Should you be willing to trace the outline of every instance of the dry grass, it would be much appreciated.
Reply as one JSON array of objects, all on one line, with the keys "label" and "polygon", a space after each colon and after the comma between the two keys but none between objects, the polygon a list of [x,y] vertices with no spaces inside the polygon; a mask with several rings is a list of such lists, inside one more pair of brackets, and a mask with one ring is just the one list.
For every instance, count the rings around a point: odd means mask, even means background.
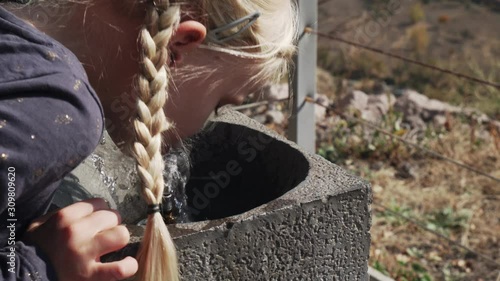
[{"label": "dry grass", "polygon": [[[499,245],[500,241],[500,206],[499,202],[500,184],[492,180],[448,163],[435,159],[424,158],[412,162],[417,171],[414,179],[398,179],[394,168],[386,166],[370,176],[374,189],[374,201],[389,207],[397,212],[421,221],[452,239],[493,259],[500,263]],[[375,208],[372,230],[372,252],[370,264],[380,266],[398,280],[495,280],[499,272],[500,268],[480,258],[451,245],[433,235],[423,231],[414,225],[403,221],[394,222],[394,217]],[[460,126],[439,138],[428,143],[432,149],[453,158],[472,165],[496,177],[500,177],[500,155],[492,140],[479,144],[471,142],[469,126]],[[408,278],[409,271],[415,273],[408,264],[419,264],[431,279],[415,276]],[[441,219],[436,221],[436,213],[441,214]]]},{"label": "dry grass", "polygon": [[410,16],[412,20],[413,23],[416,23],[425,20],[425,12],[421,3],[419,2],[417,2],[411,7],[410,12]]},{"label": "dry grass", "polygon": [[[361,125],[335,117],[334,121],[326,134],[329,138],[323,140],[318,153],[371,182],[374,196],[371,252],[369,261],[370,265],[399,281],[448,281],[469,280],[480,281],[495,280],[500,273],[500,267],[458,247],[419,227],[378,207],[382,205],[399,214],[416,220],[457,242],[500,263],[500,183],[442,160],[430,157],[415,149],[392,140],[388,136],[372,134],[373,138],[367,141],[363,138],[366,132]],[[421,145],[441,154],[472,166],[495,177],[500,178],[500,132],[485,125],[470,125],[466,118],[450,117],[447,127],[440,130],[430,130]],[[395,125],[398,115],[391,112],[380,125],[386,130],[396,134],[400,131]],[[401,178],[401,167],[408,167],[412,170],[411,177]],[[286,125],[268,124],[268,126],[282,134]]]},{"label": "dry grass", "polygon": [[409,39],[410,37],[411,44],[413,47],[413,51],[418,55],[425,55],[428,49],[430,42],[429,36],[427,31],[428,27],[428,25],[424,23],[418,23],[413,26],[407,30],[408,34]]},{"label": "dry grass", "polygon": [[[493,117],[500,116],[500,89],[484,85],[417,65],[408,64],[403,62],[395,61],[391,64],[384,63],[380,56],[364,51],[355,51],[351,53],[342,55],[329,52],[325,49],[319,49],[318,65],[327,71],[337,79],[362,80],[371,79],[379,81],[384,80],[391,84],[397,85],[398,88],[412,88],[427,96],[459,106],[474,108]],[[483,52],[484,58],[489,60],[489,68],[481,67],[478,62],[466,55],[453,57],[448,60],[430,59],[425,54],[429,47],[429,41],[426,24],[416,24],[408,29],[407,37],[410,43],[408,47],[413,50],[414,56],[417,60],[446,69],[461,73],[484,80],[493,82],[500,81],[500,60],[494,56],[492,51],[488,49]],[[497,47],[500,48],[500,42]]]},{"label": "dry grass", "polygon": [[[319,153],[334,162],[351,170],[372,183],[375,202],[386,206],[398,213],[418,220],[453,240],[489,257],[500,263],[500,183],[440,160],[426,156],[403,145],[396,145],[387,137],[376,137],[375,143],[363,140],[364,130],[359,126],[343,121],[333,125],[339,128],[327,128],[333,132],[320,148]],[[490,81],[500,82],[500,64],[499,55],[500,45],[494,23],[498,21],[496,15],[474,6],[472,10],[463,11],[459,8],[446,8],[449,1],[443,1],[442,5],[432,5],[408,4],[403,13],[393,17],[391,23],[381,35],[374,38],[368,45],[389,51],[433,65]],[[410,223],[374,206],[370,265],[400,281],[459,280],[490,281],[500,281],[500,267],[463,250]],[[353,48],[339,50],[338,45],[325,40],[319,50],[318,65],[326,70],[335,77],[335,81],[356,80],[363,90],[370,95],[370,81],[384,81],[395,89],[412,88],[427,96],[459,106],[476,109],[495,119],[500,119],[500,90],[431,70],[390,59]],[[469,125],[467,120],[456,120],[449,125],[449,131],[435,132],[423,141],[423,145],[445,155],[473,166],[496,177],[500,177],[500,132]],[[320,91],[338,97],[345,93],[341,83],[337,83],[334,90],[331,82]],[[414,170],[412,178],[400,178],[401,168],[407,166]],[[355,40],[357,29],[339,34],[344,38]],[[332,20],[338,5],[332,4],[330,13],[324,12],[324,16]],[[390,122],[382,125],[386,130],[396,133],[396,128]],[[336,25],[330,22],[331,29],[323,26],[325,33],[332,31]],[[385,1],[368,1],[374,5],[379,2],[383,6]],[[322,76],[318,81],[331,81]],[[356,1],[336,1],[340,3]]]},{"label": "dry grass", "polygon": [[[325,139],[318,152],[373,183],[375,202],[389,207],[398,213],[422,221],[425,225],[474,250],[490,257],[500,264],[500,183],[402,146],[396,145],[385,137],[377,137],[371,143],[363,140],[364,129],[341,120],[347,125],[331,128],[330,139]],[[494,82],[500,81],[500,71],[498,29],[491,28],[498,19],[496,14],[466,2],[467,10],[448,1],[422,1],[429,4],[422,4],[418,1],[406,4],[402,13],[391,18],[391,23],[381,35],[373,38],[369,45],[440,67]],[[370,265],[399,280],[425,281],[436,280],[452,281],[457,280],[500,281],[500,267],[452,245],[408,222],[374,207]],[[370,81],[384,81],[397,89],[412,88],[427,96],[459,106],[476,109],[495,119],[500,119],[500,90],[438,72],[351,48],[341,53],[336,45],[325,39],[319,51],[318,64],[339,80],[343,79],[361,81],[364,86]],[[475,125],[471,126],[467,120],[456,120],[447,125],[449,131],[433,132],[421,144],[454,159],[464,162],[496,177],[500,177],[500,132]],[[323,11],[324,17],[346,19],[348,10],[336,15],[338,5],[357,1],[339,1],[330,5],[331,11]],[[414,171],[411,178],[400,178],[401,167],[409,167]],[[385,0],[369,1],[368,9],[376,11],[376,4],[384,6]],[[357,29],[340,34],[343,38],[355,40]],[[391,121],[381,125],[387,130],[397,134]],[[337,87],[335,96],[340,97],[345,89]],[[322,27],[327,34],[337,25],[331,23],[332,28]],[[371,94],[370,87],[362,88],[366,93]]]}]

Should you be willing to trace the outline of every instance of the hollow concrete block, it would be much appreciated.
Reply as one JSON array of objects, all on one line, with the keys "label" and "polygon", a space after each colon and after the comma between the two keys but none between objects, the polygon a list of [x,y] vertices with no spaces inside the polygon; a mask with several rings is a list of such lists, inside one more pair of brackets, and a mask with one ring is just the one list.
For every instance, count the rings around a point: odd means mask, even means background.
[{"label": "hollow concrete block", "polygon": [[[192,167],[190,180],[186,187],[188,209],[194,222],[168,226],[177,247],[183,280],[367,280],[371,220],[370,210],[371,194],[369,185],[364,181],[316,155],[308,154],[294,144],[240,113],[225,109],[220,116],[213,121],[213,129],[197,137],[191,152]],[[118,259],[126,255],[135,255],[144,230],[143,227],[132,224],[145,217],[145,207],[131,186],[138,184],[134,177],[133,161],[119,154],[112,144],[97,149],[96,154],[103,158],[104,166],[100,166],[92,159],[86,161],[74,173],[79,183],[91,194],[106,198],[122,213],[132,235],[131,243],[125,249],[107,256],[107,260]]]}]

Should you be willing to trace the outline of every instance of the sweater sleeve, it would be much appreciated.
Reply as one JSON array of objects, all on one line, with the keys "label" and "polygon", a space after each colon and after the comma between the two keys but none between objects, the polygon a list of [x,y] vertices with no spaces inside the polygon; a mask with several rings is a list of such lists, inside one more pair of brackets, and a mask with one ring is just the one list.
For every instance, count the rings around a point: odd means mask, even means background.
[{"label": "sweater sleeve", "polygon": [[[16,94],[0,100],[0,121],[2,125],[0,132],[0,247],[6,246],[0,253],[0,264],[3,280],[55,280],[49,273],[50,266],[35,247],[24,244],[20,241],[27,227],[32,220],[44,214],[49,206],[52,196],[62,179],[92,152],[98,143],[102,132],[102,114],[99,106],[84,89],[80,89],[80,95],[76,95],[64,87],[50,87],[46,89],[37,87],[38,91],[27,91],[25,86],[36,81],[24,81],[15,83],[26,90],[8,91]],[[53,81],[58,81],[59,85],[65,85],[59,80],[68,78],[67,74],[56,73],[40,78],[34,78],[49,84]],[[9,265],[13,254],[15,259],[15,273],[12,274],[12,264]],[[41,279],[28,279],[34,274],[38,274]],[[72,78],[69,83],[75,83]],[[2,89],[6,89],[5,82]]]},{"label": "sweater sleeve", "polygon": [[[55,73],[46,76],[0,85],[0,162],[0,247],[4,247],[0,254],[0,264],[3,280],[55,280],[50,274],[50,266],[35,247],[20,242],[26,229],[32,220],[44,214],[49,206],[53,195],[63,177],[71,171],[92,152],[99,142],[102,133],[103,119],[99,104],[93,99],[85,85],[81,85],[81,89],[75,90],[73,86],[78,84],[74,78],[64,73]],[[15,273],[11,274],[12,266],[8,264],[12,258],[12,252],[15,253]],[[29,90],[26,85],[42,83],[47,87],[37,86],[35,90]],[[2,89],[6,92],[15,94],[1,96]],[[34,275],[38,274],[39,278],[31,279]],[[15,246],[9,244],[15,242]]]},{"label": "sweater sleeve", "polygon": [[0,264],[1,280],[56,280],[46,257],[37,247],[24,243],[22,239],[26,229],[33,220],[45,214],[50,204],[52,197],[62,178],[70,172],[94,150],[102,136],[103,126],[103,111],[97,96],[89,83],[82,65],[72,53],[54,40],[13,16],[0,7]]}]

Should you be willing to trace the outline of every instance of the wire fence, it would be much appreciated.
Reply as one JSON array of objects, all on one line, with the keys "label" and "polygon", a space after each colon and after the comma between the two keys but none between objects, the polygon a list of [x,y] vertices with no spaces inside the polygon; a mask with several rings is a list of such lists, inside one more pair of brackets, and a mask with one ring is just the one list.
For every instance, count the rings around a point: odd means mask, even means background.
[{"label": "wire fence", "polygon": [[[425,63],[383,50],[368,46],[345,39],[335,35],[322,33],[307,26],[304,31],[305,33],[314,34],[321,37],[340,42],[359,48],[400,60],[423,67],[464,79],[488,86],[491,86],[500,89],[500,83],[488,81],[475,77]],[[380,132],[408,145],[418,149],[428,154],[473,172],[491,179],[500,183],[500,178],[491,175],[471,166],[457,160],[450,158],[431,150],[409,141],[403,138],[390,133],[367,120],[350,116],[350,120],[362,123]],[[305,101],[315,103],[328,109],[330,108],[322,104],[315,101],[314,99],[309,98]],[[330,0],[319,1],[319,5],[324,4]]]},{"label": "wire fence", "polygon": [[[304,32],[307,33],[314,34],[321,37],[340,42],[376,53],[400,60],[423,67],[451,75],[460,78],[472,81],[481,84],[494,87],[500,90],[500,83],[488,81],[475,77],[432,65],[408,58],[379,49],[375,48],[351,41],[342,38],[334,35],[322,33],[309,27],[307,27]],[[464,163],[448,157],[409,141],[403,138],[390,133],[367,120],[361,119],[362,118],[351,117],[350,119],[364,124],[380,132],[408,145],[418,149],[438,158],[460,167],[471,171],[491,179],[500,183],[500,178],[491,175]],[[313,102],[323,107],[322,103],[318,103],[311,99],[307,102]],[[320,1],[320,4],[323,4],[330,0]]]},{"label": "wire fence", "polygon": [[500,83],[485,80],[475,77],[454,71],[429,64],[412,59],[380,49],[368,46],[345,39],[335,35],[322,33],[311,28],[306,28],[304,33],[314,34],[321,37],[340,42],[359,48],[363,49],[390,57],[396,59],[409,63],[444,73],[460,78],[468,80],[488,86],[494,87],[500,90]]},{"label": "wire fence", "polygon": [[384,211],[415,225],[421,229],[434,235],[444,240],[453,245],[479,257],[485,261],[500,268],[500,263],[488,256],[484,254],[478,252],[458,242],[453,240],[439,232],[435,230],[429,228],[422,222],[413,218],[409,217],[394,211],[390,208],[382,204],[376,202],[372,202],[372,204],[384,210]]},{"label": "wire fence", "polygon": [[[440,72],[487,86],[495,87],[500,90],[500,83],[489,81],[461,73],[425,63],[396,54],[354,42],[335,35],[322,33],[308,27],[305,29],[304,33],[314,34],[318,36],[343,43],[396,59]],[[487,178],[496,182],[500,182],[500,178],[494,176],[472,166],[452,158],[446,156],[396,135],[386,130],[367,120],[356,117],[346,117],[348,121],[359,123],[369,127],[406,145],[417,149],[433,157],[440,159],[458,167],[462,168]],[[373,201],[373,205],[378,207],[387,212],[417,226],[423,230],[432,234],[443,240],[476,256],[488,263],[496,266],[500,268],[500,263],[494,259],[484,254],[478,252],[436,231],[429,228],[422,222],[415,219],[398,213],[386,206]],[[284,99],[263,101],[236,107],[233,109],[240,110],[249,109],[277,102],[289,101],[289,97]],[[311,97],[307,97],[304,102],[313,103],[329,110],[334,110],[330,105],[327,106]],[[324,4],[330,0],[320,0],[319,5]]]},{"label": "wire fence", "polygon": [[[386,130],[367,120],[361,118],[355,117],[345,117],[347,121],[355,123],[360,123],[365,125],[406,145],[417,149],[432,156],[442,160],[450,163],[458,167],[468,170],[477,174],[488,178],[496,182],[500,182],[500,178],[494,176],[472,166],[455,159],[446,156],[430,149],[424,147],[416,143],[410,141],[402,137],[389,132]],[[285,98],[283,99],[273,100],[269,100],[252,103],[240,106],[233,107],[234,110],[241,110],[250,109],[277,102],[282,102],[289,101],[289,98]],[[333,106],[323,104],[317,100],[307,97],[304,102],[313,103],[322,107],[328,110],[334,110]]]},{"label": "wire fence", "polygon": [[[460,168],[465,169],[477,174],[488,178],[497,182],[500,182],[500,178],[495,177],[489,174],[471,166],[454,159],[446,156],[417,144],[391,133],[364,119],[355,117],[346,117],[348,121],[360,123],[365,125],[404,144],[420,150],[432,156],[448,162]],[[390,208],[382,204],[376,202],[372,202],[373,205],[377,206],[385,211],[406,221],[415,225],[423,230],[432,234],[446,241],[451,244],[468,252],[482,259],[487,262],[500,268],[500,263],[494,259],[484,254],[478,252],[458,242],[451,239],[435,230],[429,228],[422,222],[394,211]],[[289,101],[289,97],[284,99],[263,101],[235,107],[232,109],[239,110],[249,109],[277,102]],[[333,110],[333,107],[324,105],[317,100],[311,98],[307,98],[304,102],[313,103],[329,110]]]},{"label": "wire fence", "polygon": [[[343,26],[337,26],[334,31],[328,34],[320,32],[314,28],[306,27],[303,33],[313,34],[321,38],[342,43],[388,57],[435,71],[477,83],[486,86],[493,87],[500,90],[500,83],[497,81],[490,81],[448,69],[440,67],[405,57],[401,55],[392,53],[382,49],[376,48],[355,42],[338,36],[339,31]],[[458,167],[469,171],[496,182],[500,182],[500,178],[494,176],[472,166],[452,158],[446,156],[396,135],[386,130],[367,120],[355,117],[345,117],[348,121],[365,125],[378,132],[406,145],[417,149],[430,156],[440,159]],[[438,232],[427,227],[424,222],[415,219],[396,212],[384,205],[374,201],[372,204],[386,212],[417,226],[419,228],[439,238],[480,258],[486,262],[500,269],[500,263],[493,258],[478,252]],[[313,103],[333,111],[332,106],[326,106],[313,98],[306,98],[306,102]],[[331,0],[319,0],[318,5],[323,5]],[[500,270],[496,280],[500,281]]]},{"label": "wire fence", "polygon": [[[497,182],[500,182],[500,178],[496,177],[455,159],[448,157],[437,152],[405,139],[401,137],[389,132],[386,130],[367,120],[361,118],[355,117],[345,117],[348,121],[360,123],[365,125],[377,131],[394,139],[403,143],[408,146],[410,146],[426,153],[440,159],[455,165],[461,168],[466,169],[473,172],[477,174],[488,178]],[[306,99],[307,102],[314,103],[327,109],[333,110],[333,108],[322,104],[313,99]]]},{"label": "wire fence", "polygon": [[[500,178],[495,177],[489,174],[471,166],[454,159],[446,156],[417,144],[391,133],[364,119],[355,117],[347,117],[348,121],[361,123],[404,144],[420,150],[432,156],[448,162],[459,167],[488,178],[497,182],[500,182]],[[484,254],[478,252],[458,242],[451,239],[435,230],[429,228],[422,222],[403,215],[382,204],[374,202],[372,204],[379,207],[385,211],[404,220],[413,224],[427,232],[431,233],[441,239],[445,240],[451,244],[479,257],[485,261],[500,268],[500,263],[495,261],[494,259]],[[249,109],[277,102],[290,101],[287,97],[286,99],[273,100],[263,101],[235,107],[232,109],[239,110]],[[327,106],[314,99],[306,98],[305,102],[313,103],[330,110],[334,110],[331,106]]]}]

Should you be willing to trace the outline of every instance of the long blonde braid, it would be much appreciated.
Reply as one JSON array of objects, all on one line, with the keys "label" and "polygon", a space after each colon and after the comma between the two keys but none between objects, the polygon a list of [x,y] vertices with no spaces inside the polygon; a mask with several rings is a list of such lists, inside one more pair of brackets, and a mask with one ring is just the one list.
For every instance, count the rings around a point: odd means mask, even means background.
[{"label": "long blonde braid", "polygon": [[168,0],[159,0],[149,7],[147,12],[146,27],[141,30],[140,41],[142,52],[142,69],[138,79],[138,101],[137,108],[138,116],[134,123],[134,127],[137,138],[133,148],[134,156],[137,161],[137,170],[143,184],[142,191],[143,196],[149,207],[148,218],[144,237],[138,255],[139,269],[136,280],[141,281],[179,281],[178,265],[175,247],[158,207],[162,202],[164,187],[163,171],[165,167],[161,153],[162,145],[162,133],[170,128],[171,124],[167,119],[163,109],[168,97],[167,90],[169,74],[166,66],[168,61],[168,44],[180,20],[180,10],[178,6],[170,6]]}]

